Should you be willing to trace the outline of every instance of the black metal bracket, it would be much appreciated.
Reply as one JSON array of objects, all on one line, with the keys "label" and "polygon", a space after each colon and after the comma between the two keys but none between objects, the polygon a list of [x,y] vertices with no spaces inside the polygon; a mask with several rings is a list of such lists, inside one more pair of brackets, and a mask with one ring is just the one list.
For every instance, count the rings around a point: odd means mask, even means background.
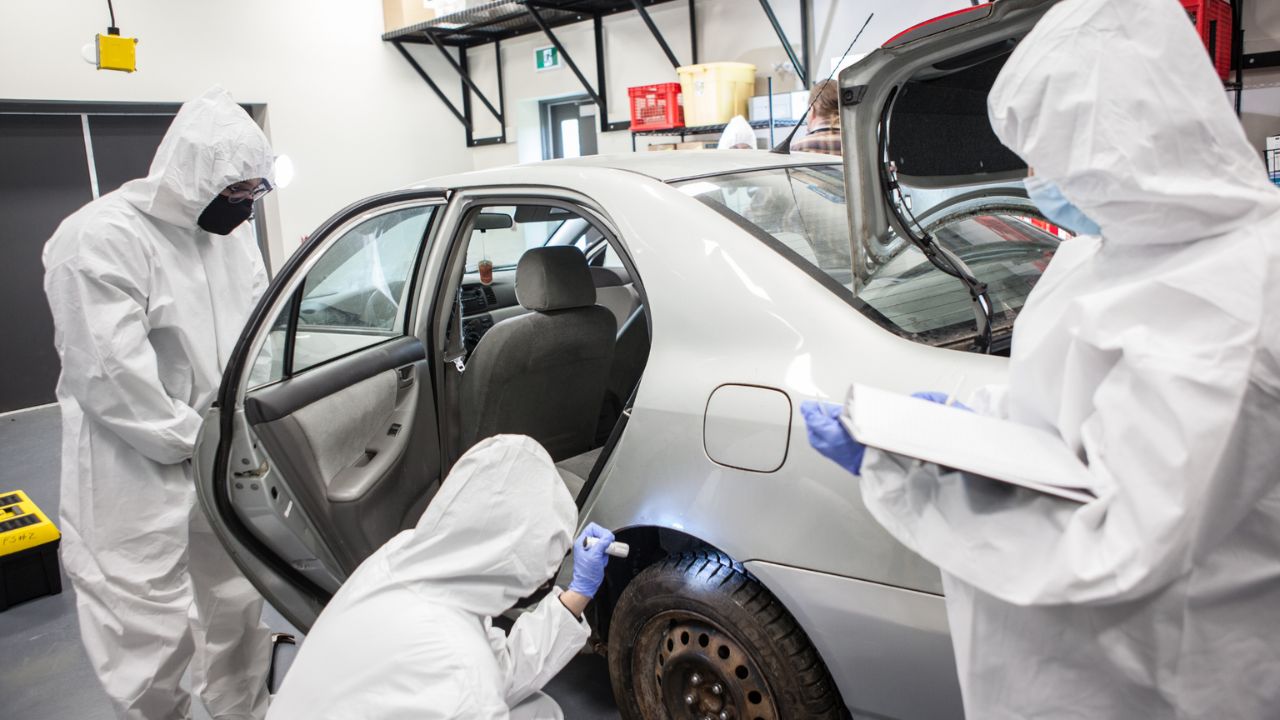
[{"label": "black metal bracket", "polygon": [[1280,67],[1280,51],[1267,52],[1250,54],[1243,56],[1243,69],[1248,70]]},{"label": "black metal bracket", "polygon": [[[448,63],[459,75],[463,83],[464,103],[464,110],[469,104],[468,90],[473,91],[489,111],[503,126],[505,132],[505,123],[504,112],[497,110],[471,79],[468,68],[467,48],[459,48],[459,60],[455,59],[437,37],[435,33],[429,31],[425,34],[430,43],[436,47]],[[495,41],[494,45],[498,53],[497,58],[500,66],[500,41]],[[499,88],[499,105],[503,102],[501,88]],[[501,72],[498,72],[499,82],[501,84]]]},{"label": "black metal bracket", "polygon": [[599,15],[593,16],[593,25],[597,66],[597,88],[591,85],[534,4],[528,3],[525,7],[530,16],[566,63],[586,92],[597,106],[601,131],[606,132],[629,129],[630,121],[611,123],[608,120],[608,110],[604,47],[603,46],[603,18]]},{"label": "black metal bracket", "polygon": [[661,32],[653,21],[646,9],[642,0],[630,0],[644,23],[651,33],[674,68],[680,67],[680,64]]},{"label": "black metal bracket", "polygon": [[[587,80],[541,14],[536,5],[526,2],[526,10],[542,32],[552,44],[581,84],[587,93],[601,110],[600,116],[604,117],[607,104],[603,99],[601,94],[596,91]],[[598,49],[602,48],[602,28],[597,27],[596,37]],[[600,72],[601,80],[604,72]]]},{"label": "black metal bracket", "polygon": [[770,0],[759,0],[761,6],[769,20],[783,48],[801,80],[805,88],[809,88],[811,79],[810,66],[810,29],[812,9],[812,0],[799,0],[802,27],[801,32],[801,53],[803,60],[795,52],[772,7]]},{"label": "black metal bracket", "polygon": [[[499,109],[495,110],[492,105],[471,79],[469,71],[468,48],[459,47],[459,62],[455,66],[462,80],[463,113],[468,121],[465,125],[467,147],[473,147],[506,143],[505,103],[503,95],[503,74],[501,70],[501,42],[495,39],[494,43]],[[475,138],[471,102],[471,90],[475,94],[499,122],[500,130],[499,135],[483,138]],[[449,59],[449,54],[443,46],[436,43],[442,53]]]},{"label": "black metal bracket", "polygon": [[439,87],[430,77],[417,61],[407,50],[401,41],[395,40],[391,42],[415,71],[427,84],[450,111],[464,126],[470,132],[471,124],[468,118],[456,108]]},{"label": "black metal bracket", "polygon": [[631,127],[629,121],[610,123],[608,119],[609,112],[607,94],[603,20],[603,16],[595,15],[593,19],[598,94],[597,107],[599,116],[598,121],[601,132],[627,130]]},{"label": "black metal bracket", "polygon": [[[404,40],[390,41],[420,77],[464,127],[467,147],[472,147],[506,143],[505,103],[501,67],[501,52],[500,41],[494,40],[495,56],[497,61],[498,105],[496,109],[470,78],[467,48],[461,46],[456,60],[433,34],[427,33],[430,43],[437,47],[462,80],[462,93],[461,110],[451,101],[412,55],[404,46]],[[492,137],[474,138],[474,119],[472,114],[471,97],[473,91],[501,126],[500,134]]]}]

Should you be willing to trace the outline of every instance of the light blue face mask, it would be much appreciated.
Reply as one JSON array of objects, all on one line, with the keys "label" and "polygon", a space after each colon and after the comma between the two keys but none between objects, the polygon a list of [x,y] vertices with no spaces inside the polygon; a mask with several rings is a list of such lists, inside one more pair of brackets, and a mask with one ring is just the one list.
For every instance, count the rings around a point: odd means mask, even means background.
[{"label": "light blue face mask", "polygon": [[1078,235],[1101,235],[1101,228],[1082,211],[1068,200],[1057,186],[1053,183],[1035,176],[1027,177],[1024,184],[1030,199],[1043,213],[1048,220]]}]

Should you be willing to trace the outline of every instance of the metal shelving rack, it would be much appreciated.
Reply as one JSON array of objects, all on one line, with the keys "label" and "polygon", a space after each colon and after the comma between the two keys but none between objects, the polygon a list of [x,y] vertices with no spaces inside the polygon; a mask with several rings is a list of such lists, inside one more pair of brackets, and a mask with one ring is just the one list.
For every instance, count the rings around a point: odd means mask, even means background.
[{"label": "metal shelving rack", "polygon": [[[598,107],[602,132],[627,129],[630,123],[608,123],[608,117],[603,30],[603,17],[632,9],[639,12],[665,52],[671,57],[670,49],[648,15],[647,8],[675,0],[498,0],[384,34],[382,39],[393,44],[409,64],[465,128],[467,147],[506,143],[506,114],[502,74],[501,41],[540,32],[546,37]],[[596,65],[596,85],[591,83],[555,35],[555,28],[590,20],[594,25]],[[434,46],[460,78],[462,85],[461,109],[449,100],[436,82],[405,46],[414,44]],[[489,44],[493,45],[497,69],[497,104],[491,102],[472,79],[468,64],[468,50]],[[473,94],[502,127],[498,136],[480,138],[474,137]],[[688,0],[691,29],[696,21],[694,0]]]},{"label": "metal shelving rack", "polygon": [[[680,67],[681,63],[648,13],[648,8],[677,0],[498,0],[384,34],[381,39],[392,44],[465,128],[468,147],[506,143],[506,130],[501,55],[501,41],[539,32],[545,36],[597,106],[601,132],[628,130],[630,122],[608,122],[603,21],[606,16],[622,12],[636,11],[673,67]],[[555,35],[555,28],[586,21],[593,22],[596,81],[592,84]],[[407,49],[405,45],[427,45],[436,47],[460,78],[462,85],[461,108],[449,100],[438,84]],[[780,25],[769,0],[758,0],[798,74],[808,87],[808,67],[811,38],[809,30],[812,0],[800,0],[802,27],[802,52],[797,56]],[[475,84],[468,66],[468,50],[492,43],[497,61],[497,103],[492,102]],[[502,129],[498,136],[478,138],[474,136],[473,96],[499,123]],[[691,37],[690,64],[698,64],[696,0],[686,0]]]},{"label": "metal shelving rack", "polygon": [[1233,61],[1234,77],[1226,86],[1228,90],[1235,93],[1235,108],[1238,115],[1242,114],[1244,83],[1244,71],[1249,70],[1280,67],[1280,51],[1250,54],[1245,54],[1244,49],[1245,34],[1243,27],[1243,17],[1246,0],[1229,0],[1233,10]]},{"label": "metal shelving rack", "polygon": [[[726,124],[689,127],[679,127],[670,129],[642,131],[632,133],[632,150],[636,151],[637,147],[635,138],[639,136],[655,136],[680,137],[683,143],[687,136],[708,135],[718,135],[726,128]],[[762,120],[749,122],[753,129],[770,129],[770,146],[772,147],[775,143],[773,131],[778,128],[792,128],[800,123],[795,120]]]}]

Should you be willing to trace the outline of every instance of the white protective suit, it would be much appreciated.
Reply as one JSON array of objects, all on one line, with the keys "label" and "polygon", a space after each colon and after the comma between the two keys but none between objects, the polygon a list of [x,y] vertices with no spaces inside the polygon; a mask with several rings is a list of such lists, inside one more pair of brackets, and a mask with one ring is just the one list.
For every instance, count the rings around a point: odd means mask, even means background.
[{"label": "white protective suit", "polygon": [[540,445],[525,436],[500,435],[478,443],[457,462],[414,529],[403,531],[366,559],[335,595],[308,634],[271,707],[270,720],[418,720],[452,718],[559,718],[559,709],[549,697],[535,695],[585,645],[590,628],[561,605],[557,589],[516,621],[509,634],[493,627],[491,620],[549,581],[569,550],[578,510],[551,459]]},{"label": "white protective suit", "polygon": [[862,494],[872,513],[900,540],[942,568],[961,685],[969,718],[1275,718],[1280,716],[1280,286],[1280,192],[1269,185],[1184,10],[1173,0],[1067,0],[1050,11],[1014,53],[990,95],[991,122],[1001,139],[1102,227],[1102,236],[1065,241],[1016,323],[1008,387],[978,394],[978,410],[1054,432],[1086,462],[1103,489],[1097,500],[1083,506],[870,450],[863,466]]},{"label": "white protective suit", "polygon": [[726,126],[719,139],[717,149],[721,150],[732,149],[757,149],[757,140],[755,132],[747,120],[741,114],[732,118]]},{"label": "white protective suit", "polygon": [[213,400],[228,356],[267,281],[261,257],[247,223],[226,237],[207,234],[195,223],[202,211],[225,186],[251,178],[271,178],[274,159],[264,134],[226,92],[216,88],[182,107],[161,143],[147,178],[132,181],[80,209],[61,224],[44,249],[45,287],[55,323],[55,343],[63,365],[57,390],[62,416],[62,560],[77,595],[81,633],[89,658],[121,717],[165,719],[189,717],[190,696],[178,684],[192,659],[193,686],[214,718],[261,718],[266,708],[265,676],[269,659],[269,634],[260,624],[261,599],[216,541],[195,501],[190,461],[202,414]]}]

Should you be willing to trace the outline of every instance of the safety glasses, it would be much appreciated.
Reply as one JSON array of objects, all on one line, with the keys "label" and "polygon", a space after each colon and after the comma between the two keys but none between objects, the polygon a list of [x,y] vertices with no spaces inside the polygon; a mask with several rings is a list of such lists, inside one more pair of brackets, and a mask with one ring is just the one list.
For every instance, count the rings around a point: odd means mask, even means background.
[{"label": "safety glasses", "polygon": [[263,180],[255,186],[247,181],[234,184],[222,193],[231,204],[238,204],[245,201],[254,202],[264,196],[273,189],[269,181]]}]

